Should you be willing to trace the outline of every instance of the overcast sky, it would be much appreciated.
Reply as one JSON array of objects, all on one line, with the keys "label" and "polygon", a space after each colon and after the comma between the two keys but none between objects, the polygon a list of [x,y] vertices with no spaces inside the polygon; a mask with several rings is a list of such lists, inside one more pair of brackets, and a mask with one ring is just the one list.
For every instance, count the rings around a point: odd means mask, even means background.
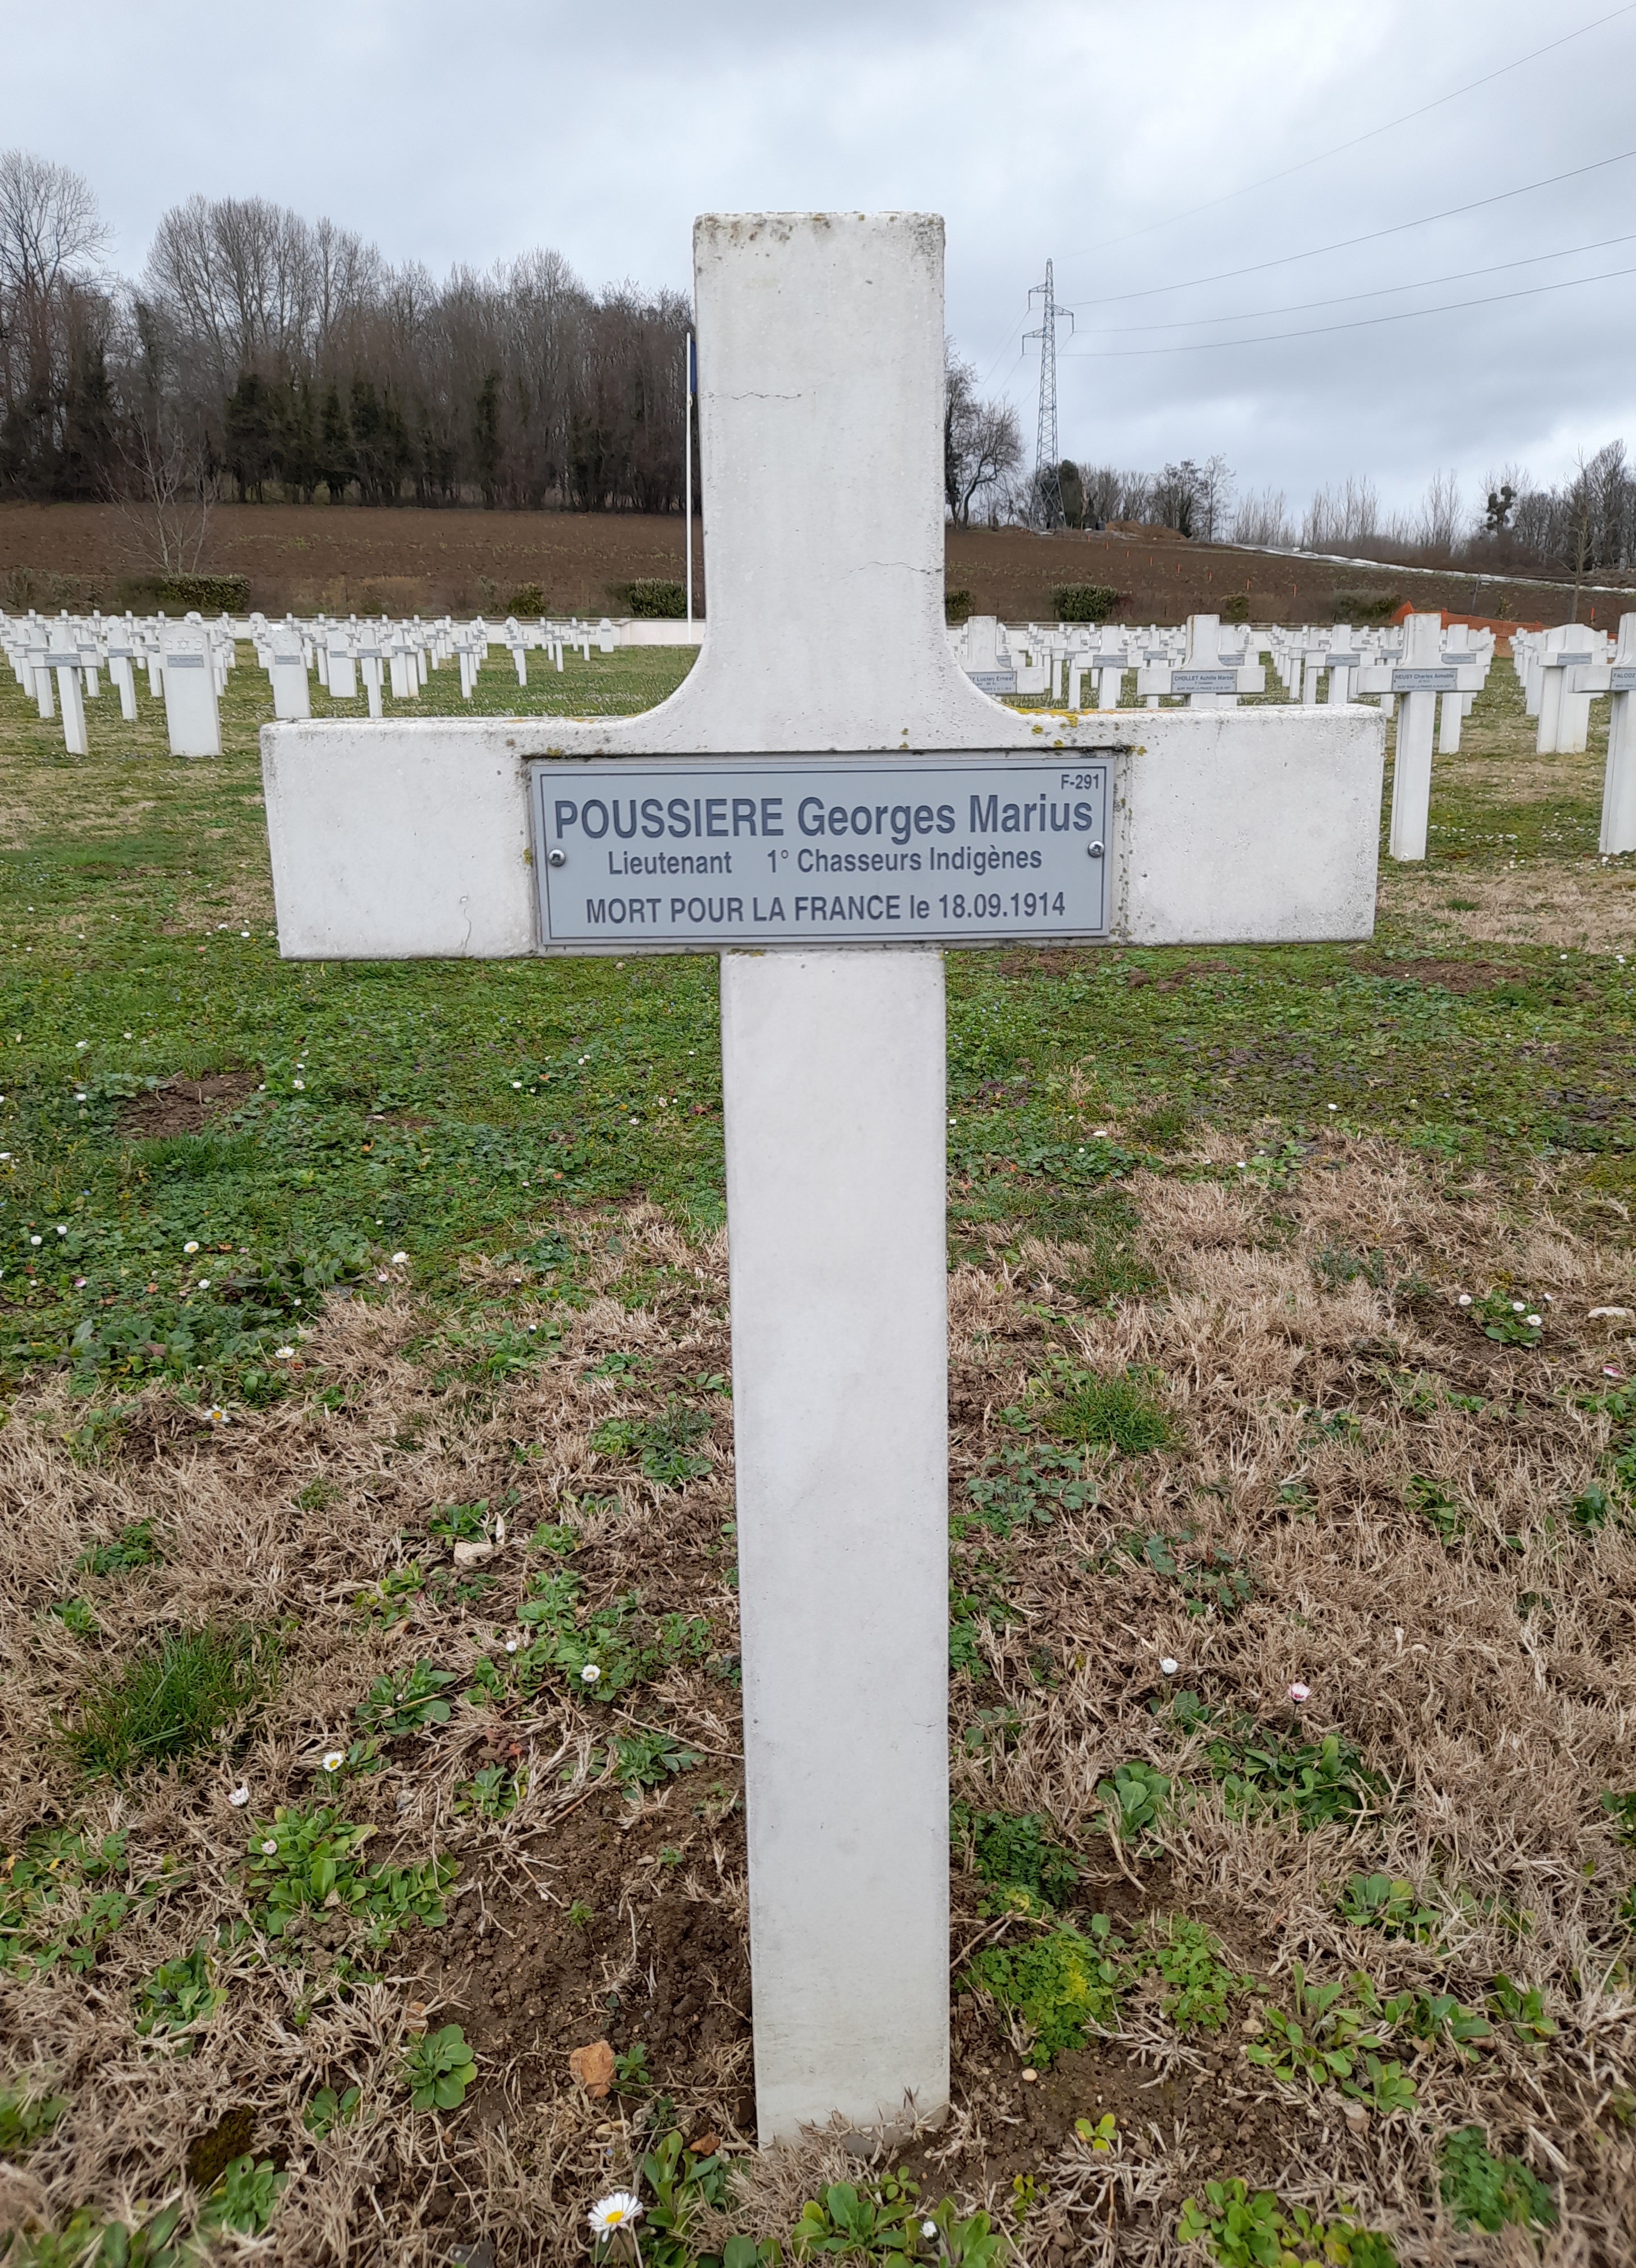
[{"label": "overcast sky", "polygon": [[[562,250],[588,284],[688,284],[690,221],[700,210],[934,209],[947,218],[949,328],[987,379],[1018,401],[1032,449],[1038,374],[1027,298],[1050,258],[1079,334],[1061,342],[1060,438],[1065,454],[1133,466],[1224,451],[1242,487],[1281,486],[1298,512],[1318,482],[1371,473],[1389,502],[1412,503],[1438,467],[1456,468],[1468,492],[1509,460],[1549,480],[1616,433],[1636,444],[1636,157],[1514,196],[1504,194],[1636,149],[1636,4],[1525,0],[811,0],[804,6],[494,0],[479,11],[412,0],[289,0],[274,12],[174,0],[76,0],[70,33],[48,8],[10,11],[0,85],[0,145],[18,144],[85,173],[114,226],[116,263],[137,272],[158,214],[189,194],[259,195],[360,229],[392,259],[483,266],[538,243]],[[1528,292],[1419,320],[1317,330],[1411,308]],[[1176,346],[1311,329],[1318,335],[1184,352]],[[1624,276],[1542,293],[1535,287],[1622,270]],[[1496,196],[1463,217],[1398,226]]]}]

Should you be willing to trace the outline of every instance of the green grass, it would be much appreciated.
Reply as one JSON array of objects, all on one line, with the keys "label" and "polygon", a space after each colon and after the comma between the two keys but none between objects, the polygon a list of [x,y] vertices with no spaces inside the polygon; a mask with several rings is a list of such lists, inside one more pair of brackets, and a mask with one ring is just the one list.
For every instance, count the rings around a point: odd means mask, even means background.
[{"label": "green grass", "polygon": [[1112,1447],[1129,1456],[1139,1455],[1169,1446],[1174,1437],[1170,1420],[1139,1380],[1127,1376],[1102,1377],[1076,1370],[1064,1373],[1041,1421],[1058,1438],[1080,1446]]},{"label": "green grass", "polygon": [[170,1637],[93,1686],[68,1738],[71,1752],[85,1772],[126,1780],[153,1764],[180,1762],[211,1745],[235,1726],[265,1690],[272,1671],[271,1645],[246,1630],[228,1631],[209,1629]]},{"label": "green grass", "polygon": [[[481,1329],[489,1301],[459,1278],[465,1256],[514,1262],[534,1252],[563,1210],[644,1193],[693,1226],[716,1226],[724,1211],[716,973],[708,956],[496,963],[282,964],[272,936],[255,730],[271,713],[264,679],[243,648],[224,704],[224,758],[187,765],[164,754],[161,711],[139,690],[139,722],[125,727],[108,696],[91,705],[92,758],[70,760],[8,674],[0,684],[0,806],[16,815],[0,864],[0,1382],[65,1367],[80,1390],[113,1399],[155,1377],[227,1408],[286,1392],[303,1326],[335,1285],[372,1297],[380,1265],[405,1250],[415,1284]],[[1139,1161],[1212,1124],[1245,1129],[1245,1150],[1299,1158],[1321,1126],[1399,1134],[1463,1170],[1576,1153],[1615,1189],[1636,1169],[1631,969],[1603,955],[1480,948],[1494,980],[1468,992],[1378,969],[1349,946],[1131,952],[1116,946],[1021,966],[995,952],[949,955],[951,1233],[958,1251],[990,1224],[1087,1247],[1071,1293],[1091,1305],[1145,1288],[1133,1212],[1117,1186]],[[1595,841],[1594,755],[1563,766],[1557,817],[1493,801],[1480,765],[1454,806],[1433,802],[1433,858],[1492,871],[1521,853],[1577,854]],[[488,664],[468,714],[629,712],[664,696],[689,666],[687,654],[660,648],[616,654],[516,687],[508,660]],[[131,1138],[126,1114],[154,1081],[238,1071],[244,1092],[201,1130]],[[1468,725],[1468,747],[1517,743],[1516,688],[1502,666]],[[412,715],[461,711],[453,671],[443,671]],[[454,1367],[490,1374],[507,1350],[464,1344]],[[574,1263],[565,1255],[536,1274],[571,1293]],[[1131,1127],[1124,1141],[1091,1139],[1087,1121]]]}]

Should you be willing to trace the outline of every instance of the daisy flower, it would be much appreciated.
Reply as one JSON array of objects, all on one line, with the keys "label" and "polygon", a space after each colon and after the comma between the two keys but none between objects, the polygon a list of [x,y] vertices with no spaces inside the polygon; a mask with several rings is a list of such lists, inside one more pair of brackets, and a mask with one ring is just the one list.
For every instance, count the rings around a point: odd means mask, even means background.
[{"label": "daisy flower", "polygon": [[587,2217],[589,2226],[593,2235],[605,2237],[618,2230],[633,2226],[644,2211],[637,2198],[630,2192],[615,2191],[599,2200],[592,2208]]}]

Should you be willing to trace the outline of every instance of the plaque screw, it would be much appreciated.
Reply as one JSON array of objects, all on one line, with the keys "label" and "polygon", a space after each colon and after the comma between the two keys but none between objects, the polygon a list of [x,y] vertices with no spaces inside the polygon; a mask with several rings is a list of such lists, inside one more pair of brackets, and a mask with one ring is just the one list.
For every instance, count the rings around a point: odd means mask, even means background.
[{"label": "plaque screw", "polygon": [[[1101,859],[1104,855],[1104,844],[1100,841],[1094,841],[1087,845],[1087,855],[1094,859]],[[553,854],[554,864],[557,854]]]},{"label": "plaque screw", "polygon": [[558,845],[551,849],[548,854],[548,864],[554,868],[561,867],[566,864],[566,852]]}]

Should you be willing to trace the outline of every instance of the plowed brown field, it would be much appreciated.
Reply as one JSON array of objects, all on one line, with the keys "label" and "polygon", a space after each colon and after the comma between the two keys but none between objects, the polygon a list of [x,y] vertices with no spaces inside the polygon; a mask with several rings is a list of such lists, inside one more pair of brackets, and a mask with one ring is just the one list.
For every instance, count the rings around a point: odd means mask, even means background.
[{"label": "plowed brown field", "polygon": [[[612,586],[637,578],[681,578],[683,537],[679,517],[264,504],[220,506],[212,516],[203,566],[248,578],[252,604],[266,613],[503,611],[514,591],[537,584],[550,612],[621,612]],[[1051,619],[1056,586],[1088,582],[1118,589],[1122,620],[1175,622],[1196,611],[1220,612],[1235,593],[1249,597],[1250,619],[1260,622],[1327,620],[1337,592],[1376,591],[1425,607],[1491,615],[1501,608],[1520,620],[1560,621],[1568,612],[1566,587],[1480,585],[1471,574],[1425,575],[1330,566],[1165,538],[969,528],[947,532],[947,585],[970,592],[975,608],[1014,621]],[[121,585],[152,572],[125,517],[111,504],[0,505],[0,605],[77,608],[150,602]],[[1608,628],[1631,600],[1585,594],[1580,617]],[[696,553],[701,605],[704,588],[702,540]]]}]

